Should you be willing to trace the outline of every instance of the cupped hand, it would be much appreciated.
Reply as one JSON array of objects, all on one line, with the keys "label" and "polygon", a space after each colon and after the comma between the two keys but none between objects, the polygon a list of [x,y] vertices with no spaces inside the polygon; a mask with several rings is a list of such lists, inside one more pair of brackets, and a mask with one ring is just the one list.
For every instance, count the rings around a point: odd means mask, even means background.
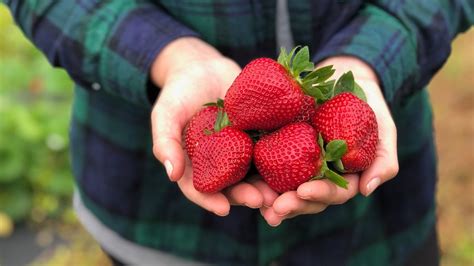
[{"label": "cupped hand", "polygon": [[192,181],[192,168],[191,163],[184,151],[182,141],[182,133],[186,124],[194,114],[198,112],[206,102],[214,102],[219,98],[224,98],[226,92],[235,78],[241,71],[240,67],[233,61],[221,55],[216,49],[197,38],[185,37],[176,40],[167,45],[160,53],[153,64],[151,70],[151,79],[158,87],[162,88],[152,111],[151,120],[153,139],[153,151],[155,156],[165,167],[171,181],[177,181],[179,187],[185,196],[194,203],[211,212],[223,216],[228,214],[231,204],[248,206],[254,208],[260,208],[263,199],[261,194],[254,186],[243,182],[228,188],[223,193],[207,194],[201,193],[194,189]]},{"label": "cupped hand", "polygon": [[333,65],[336,70],[335,76],[336,78],[348,71],[352,71],[356,81],[363,89],[367,97],[367,102],[375,112],[378,125],[379,141],[377,147],[375,160],[370,167],[360,174],[348,174],[343,176],[349,181],[348,190],[339,187],[327,180],[316,180],[304,183],[298,187],[297,191],[291,191],[279,195],[268,187],[262,180],[256,180],[252,183],[262,192],[264,205],[259,211],[270,226],[276,226],[286,219],[305,214],[313,214],[321,212],[330,205],[335,205],[344,203],[359,193],[368,196],[380,185],[396,176],[398,172],[397,145],[397,131],[384,97],[375,73],[367,64],[357,58],[346,56],[340,56],[327,59],[319,64],[319,66]]}]

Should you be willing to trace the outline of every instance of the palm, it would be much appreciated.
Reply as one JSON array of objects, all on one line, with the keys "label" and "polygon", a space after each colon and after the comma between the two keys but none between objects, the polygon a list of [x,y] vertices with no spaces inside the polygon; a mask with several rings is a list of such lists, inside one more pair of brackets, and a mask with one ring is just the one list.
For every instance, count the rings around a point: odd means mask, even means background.
[{"label": "palm", "polygon": [[356,69],[356,77],[363,77],[357,81],[365,91],[369,104],[375,112],[379,128],[379,142],[376,153],[376,158],[370,167],[359,176],[354,174],[345,176],[349,183],[347,190],[338,187],[332,183],[326,180],[317,180],[308,182],[301,185],[297,190],[278,195],[264,184],[259,185],[263,194],[265,205],[270,207],[261,208],[261,212],[263,216],[269,224],[275,226],[281,223],[285,219],[304,214],[314,214],[322,211],[328,206],[334,204],[342,204],[360,192],[367,196],[380,184],[394,177],[398,171],[398,165],[396,147],[396,128],[382,94],[380,87],[377,82],[375,75],[370,69],[366,71],[366,66],[355,58],[341,57],[329,59],[320,65],[334,65],[337,70],[336,77],[346,71]]},{"label": "palm", "polygon": [[173,162],[173,170],[169,175],[171,180],[176,181],[181,190],[186,197],[203,208],[221,216],[228,214],[231,204],[244,205],[255,208],[261,207],[262,198],[258,190],[248,183],[240,183],[231,187],[220,193],[206,194],[198,192],[192,184],[192,164],[183,149],[182,134],[187,122],[200,110],[205,103],[214,102],[219,98],[224,98],[226,92],[235,78],[240,72],[240,68],[233,62],[227,59],[215,61],[198,61],[189,63],[182,69],[178,69],[168,79],[153,110],[152,119],[152,127],[154,131],[154,148],[158,158],[163,157],[164,152]]}]

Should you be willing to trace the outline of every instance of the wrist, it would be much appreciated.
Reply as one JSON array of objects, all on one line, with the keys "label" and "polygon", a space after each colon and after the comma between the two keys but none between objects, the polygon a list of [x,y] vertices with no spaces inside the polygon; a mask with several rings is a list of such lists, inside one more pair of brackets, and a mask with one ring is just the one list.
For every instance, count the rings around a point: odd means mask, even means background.
[{"label": "wrist", "polygon": [[208,60],[223,57],[215,48],[198,38],[192,37],[184,37],[174,40],[164,47],[155,59],[151,66],[150,73],[151,79],[154,84],[159,87],[163,87],[171,73],[173,73],[176,69],[183,68],[192,62],[202,60]]}]

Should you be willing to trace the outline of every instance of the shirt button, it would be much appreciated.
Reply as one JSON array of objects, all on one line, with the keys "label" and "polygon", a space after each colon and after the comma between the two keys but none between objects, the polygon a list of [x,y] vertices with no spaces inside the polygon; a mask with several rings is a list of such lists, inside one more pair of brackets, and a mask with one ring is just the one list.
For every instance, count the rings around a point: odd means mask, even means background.
[{"label": "shirt button", "polygon": [[97,91],[101,89],[101,85],[99,83],[95,82],[91,85],[91,86],[93,90]]}]

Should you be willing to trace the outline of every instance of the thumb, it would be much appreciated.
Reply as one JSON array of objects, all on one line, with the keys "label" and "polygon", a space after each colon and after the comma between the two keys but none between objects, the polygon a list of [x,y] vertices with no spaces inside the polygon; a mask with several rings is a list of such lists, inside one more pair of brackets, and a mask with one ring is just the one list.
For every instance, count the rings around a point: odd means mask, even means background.
[{"label": "thumb", "polygon": [[151,120],[153,143],[153,152],[155,157],[165,166],[167,174],[171,181],[178,181],[184,173],[185,163],[185,154],[181,143],[182,133],[185,123],[183,113],[174,101],[168,101],[162,97],[160,97],[152,111]]}]

